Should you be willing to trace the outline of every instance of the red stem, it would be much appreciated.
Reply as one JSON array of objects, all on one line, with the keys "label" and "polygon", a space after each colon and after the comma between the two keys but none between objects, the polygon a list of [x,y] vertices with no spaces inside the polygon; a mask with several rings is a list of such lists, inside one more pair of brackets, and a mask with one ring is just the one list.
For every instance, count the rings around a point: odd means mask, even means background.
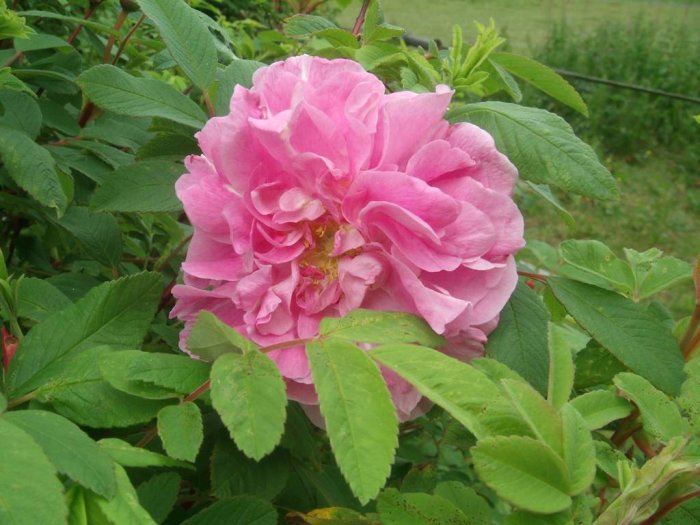
[{"label": "red stem", "polygon": [[352,33],[355,37],[359,37],[361,33],[362,27],[365,21],[366,13],[370,4],[370,0],[364,0],[361,8],[357,18],[354,24],[352,29]]},{"label": "red stem", "polygon": [[700,302],[696,306],[685,333],[679,344],[683,350],[685,359],[688,360],[693,350],[700,342],[700,331],[697,335],[696,332],[700,326]]},{"label": "red stem", "polygon": [[[84,20],[88,20],[93,15],[95,11],[102,1],[102,0],[93,5],[90,5],[85,11],[84,16]],[[84,26],[80,24],[76,26],[76,27],[70,35],[67,40],[68,44],[72,44],[79,34]]]},{"label": "red stem", "polygon": [[110,63],[111,53],[112,48],[117,37],[119,31],[128,17],[128,12],[126,9],[122,9],[117,18],[113,27],[115,32],[111,35],[105,47],[103,57],[103,63],[105,64]]},{"label": "red stem", "polygon": [[660,508],[651,516],[647,520],[643,521],[641,525],[655,525],[669,513],[677,507],[685,502],[694,498],[700,496],[700,490],[697,490],[670,501]]},{"label": "red stem", "polygon": [[526,277],[540,281],[546,283],[548,276],[543,274],[520,271],[517,271],[518,275],[525,277]]},{"label": "red stem", "polygon": [[130,39],[146,18],[145,15],[142,14],[129,31],[121,42],[116,54],[111,64],[116,64],[123,52],[127,44]]}]

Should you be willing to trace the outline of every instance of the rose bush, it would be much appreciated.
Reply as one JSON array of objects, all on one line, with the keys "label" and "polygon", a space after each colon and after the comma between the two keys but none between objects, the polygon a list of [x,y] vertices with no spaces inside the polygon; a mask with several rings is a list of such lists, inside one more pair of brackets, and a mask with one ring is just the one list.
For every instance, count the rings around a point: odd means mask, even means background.
[{"label": "rose bush", "polygon": [[[511,196],[518,175],[514,166],[497,150],[489,133],[467,122],[451,126],[442,118],[454,92],[441,84],[434,93],[386,92],[383,83],[355,62],[299,56],[257,70],[251,90],[237,85],[227,116],[212,118],[197,136],[203,154],[187,158],[188,172],[177,182],[177,193],[195,230],[183,267],[185,284],[174,287],[177,304],[171,313],[191,325],[201,309],[210,311],[261,346],[317,335],[320,319],[362,308],[418,314],[449,341],[447,351],[464,359],[477,354],[518,281],[513,255],[523,244],[523,219]],[[311,406],[317,403],[304,346],[269,352],[287,381],[289,398]],[[401,420],[413,416],[421,394],[393,374],[385,373]],[[180,341],[186,350],[186,328]]]}]

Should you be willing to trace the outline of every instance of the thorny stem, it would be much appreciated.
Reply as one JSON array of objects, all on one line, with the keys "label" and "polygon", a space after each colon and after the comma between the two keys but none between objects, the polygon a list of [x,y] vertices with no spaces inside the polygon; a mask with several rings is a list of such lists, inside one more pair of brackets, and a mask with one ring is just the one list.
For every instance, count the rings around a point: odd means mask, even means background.
[{"label": "thorny stem", "polygon": [[128,42],[136,31],[144,21],[146,17],[142,14],[129,31],[121,42],[113,60],[111,64],[116,64],[123,52]]},{"label": "thorny stem", "polygon": [[128,16],[128,12],[126,9],[122,9],[118,16],[113,28],[116,31],[110,37],[105,47],[103,57],[103,63],[106,64],[110,62],[112,48],[116,40],[118,32],[121,28],[126,20]]},{"label": "thorny stem", "polygon": [[669,513],[677,507],[687,501],[700,496],[700,490],[697,490],[670,501],[660,508],[651,516],[647,520],[643,521],[641,525],[655,525]]},{"label": "thorny stem", "polygon": [[370,4],[370,0],[364,0],[361,8],[357,18],[353,26],[352,31],[353,36],[359,37],[361,33],[362,27],[365,21],[366,13]]}]

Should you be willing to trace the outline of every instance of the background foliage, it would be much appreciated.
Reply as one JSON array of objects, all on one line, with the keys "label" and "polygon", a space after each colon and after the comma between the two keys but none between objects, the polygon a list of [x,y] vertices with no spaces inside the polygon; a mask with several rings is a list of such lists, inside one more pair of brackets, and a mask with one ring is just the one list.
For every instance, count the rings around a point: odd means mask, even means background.
[{"label": "background foliage", "polygon": [[[204,361],[191,360],[177,349],[179,326],[168,319],[172,288],[191,232],[172,188],[184,156],[197,150],[193,134],[209,116],[224,113],[234,84],[250,85],[252,72],[266,62],[301,53],[353,58],[384,80],[390,90],[429,91],[446,82],[458,91],[448,119],[473,122],[487,129],[521,171],[520,201],[534,222],[545,205],[554,221],[572,222],[558,197],[627,208],[614,177],[563,119],[544,110],[519,104],[526,83],[550,97],[531,101],[552,100],[589,119],[579,126],[627,144],[586,100],[604,104],[603,95],[583,96],[546,66],[506,50],[495,25],[480,26],[472,44],[455,27],[450,48],[413,49],[401,43],[402,29],[385,21],[378,3],[373,1],[350,33],[319,14],[334,15],[339,4],[140,0],[18,2],[0,9],[0,158],[0,306],[3,358],[0,428],[0,522],[24,524],[240,523],[347,524],[593,524],[698,522],[700,368],[697,354],[700,306],[684,308],[675,298],[681,288],[700,303],[700,269],[682,260],[655,249],[614,251],[598,240],[568,240],[557,246],[532,240],[519,258],[522,279],[487,346],[486,356],[465,365],[434,350],[444,342],[419,319],[406,315],[357,310],[343,319],[327,319],[306,346],[327,429],[314,428],[297,405],[287,402],[282,379],[266,352],[207,313],[201,313],[187,343]],[[394,370],[435,404],[426,416],[399,426],[378,365]],[[656,46],[652,30],[637,43]],[[677,316],[657,300],[669,297]],[[554,36],[568,42],[568,30]]]}]

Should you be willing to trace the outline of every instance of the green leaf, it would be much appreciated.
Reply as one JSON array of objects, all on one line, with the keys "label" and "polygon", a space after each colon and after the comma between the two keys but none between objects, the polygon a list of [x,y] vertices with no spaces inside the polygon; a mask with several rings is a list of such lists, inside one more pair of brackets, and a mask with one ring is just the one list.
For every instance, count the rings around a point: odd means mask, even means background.
[{"label": "green leaf", "polygon": [[115,438],[105,438],[98,441],[99,446],[118,464],[125,467],[136,467],[140,468],[151,467],[173,467],[194,470],[193,466],[189,463],[171,458],[167,456],[150,451],[143,448],[133,446],[125,441]]},{"label": "green leaf", "polygon": [[662,256],[663,252],[655,248],[640,253],[632,249],[624,248],[625,255],[633,270],[637,286],[635,291],[636,297],[640,300],[647,298],[679,283],[692,280],[692,266],[686,262],[670,256]]},{"label": "green leaf", "polygon": [[84,207],[71,206],[60,220],[59,224],[74,236],[88,255],[96,261],[109,267],[118,267],[122,254],[121,232],[117,220],[109,213],[95,213]]},{"label": "green leaf", "polygon": [[60,181],[53,158],[48,151],[37,144],[27,135],[14,129],[0,125],[0,156],[9,174],[17,184],[37,201],[44,206],[55,209],[58,216],[63,213],[68,203],[68,199]]},{"label": "green leaf", "polygon": [[370,356],[384,366],[395,372],[415,387],[425,396],[446,410],[479,439],[494,433],[528,433],[528,428],[503,396],[498,386],[478,369],[429,348],[404,344],[386,344],[370,351]]},{"label": "green leaf", "polygon": [[339,28],[336,24],[321,16],[301,14],[290,17],[285,21],[284,31],[287,36],[306,36],[326,29]]},{"label": "green leaf", "polygon": [[148,512],[156,523],[163,523],[175,505],[180,491],[181,477],[177,473],[171,472],[164,472],[166,473],[157,474],[139,485],[136,489],[140,505]]},{"label": "green leaf", "polygon": [[445,344],[445,339],[435,333],[423,319],[411,314],[360,309],[356,309],[341,318],[333,317],[324,318],[321,322],[319,330],[321,335],[356,342],[381,343],[412,343],[435,347]]},{"label": "green leaf", "polygon": [[4,1],[0,10],[0,39],[16,38],[27,38],[34,33],[34,30],[26,24],[26,20],[13,10],[7,8]]},{"label": "green leaf", "polygon": [[578,390],[584,390],[592,387],[609,385],[616,374],[623,371],[628,371],[628,368],[623,364],[612,354],[607,350],[599,345],[596,341],[591,340],[585,347],[576,353],[575,358],[575,380],[574,387]]},{"label": "green leaf", "polygon": [[549,402],[555,409],[559,410],[569,398],[574,382],[574,368],[572,351],[563,331],[556,328],[555,325],[550,324],[548,333],[550,366],[547,398]]},{"label": "green leaf", "polygon": [[24,93],[19,92],[6,89],[0,89],[0,103],[3,111],[0,117],[0,124],[8,127],[13,128],[25,133],[32,139],[36,139],[40,131],[42,123],[42,114],[36,101],[30,96]]},{"label": "green leaf", "polygon": [[62,292],[46,280],[35,278],[28,278],[24,277],[18,284],[19,292],[19,300],[17,306],[17,313],[19,317],[30,319],[36,321],[41,321],[54,313],[60,311],[73,303]]},{"label": "green leaf", "polygon": [[162,81],[154,79],[134,77],[111,65],[97,65],[82,73],[77,80],[87,97],[100,107],[118,114],[139,117],[160,117],[200,129],[206,120],[204,112],[190,99]]},{"label": "green leaf", "polygon": [[191,358],[187,356],[132,350],[126,350],[107,354],[99,360],[99,366],[103,376],[110,384],[119,390],[127,393],[152,399],[165,399],[173,397],[177,394],[188,394],[202,385],[208,378],[210,369],[208,364]]},{"label": "green leaf", "polygon": [[533,192],[555,208],[558,214],[565,224],[571,228],[575,228],[575,220],[569,211],[564,207],[548,185],[544,184],[536,184],[530,181],[524,181],[528,188],[530,188]]},{"label": "green leaf", "polygon": [[93,209],[101,211],[132,212],[161,212],[180,211],[182,206],[175,193],[175,182],[182,174],[184,170],[181,164],[160,160],[148,160],[121,167],[109,175],[94,193],[90,204]]},{"label": "green leaf", "polygon": [[337,339],[326,339],[306,345],[314,384],[319,398],[320,406],[333,452],[339,467],[354,493],[363,504],[374,498],[384,484],[389,474],[397,445],[398,423],[395,409],[390,394],[377,366],[364,351],[349,342]]},{"label": "green leaf", "polygon": [[217,59],[215,40],[197,11],[190,7],[184,0],[137,0],[142,10],[156,25],[165,43],[173,58],[191,81],[204,92],[213,82],[216,71]]},{"label": "green leaf", "polygon": [[69,43],[63,39],[51,34],[34,33],[25,38],[19,38],[14,41],[14,46],[17,51],[22,53],[42,50],[66,47],[70,47]]},{"label": "green leaf", "polygon": [[37,400],[44,403],[50,403],[57,412],[82,425],[101,428],[129,426],[151,420],[166,403],[159,401],[142,399],[114,389],[102,378],[98,365],[102,356],[115,350],[102,346],[68,354],[53,362],[35,375],[30,383],[37,386],[35,393]]},{"label": "green leaf", "polygon": [[690,421],[691,427],[694,431],[700,433],[700,358],[695,358],[686,363],[685,368],[688,377],[681,387],[681,393],[677,400],[679,405],[687,415]]},{"label": "green leaf", "polygon": [[250,459],[240,452],[228,438],[222,438],[216,443],[211,459],[211,482],[213,494],[222,499],[228,499],[235,496],[246,494],[259,497],[268,500],[274,499],[284,488],[287,483],[289,469],[285,455],[279,450],[257,462]]},{"label": "green leaf", "polygon": [[116,32],[109,26],[90,19],[84,19],[82,16],[80,17],[69,16],[51,11],[41,10],[28,10],[24,11],[19,11],[15,14],[26,17],[36,17],[42,19],[52,19],[79,24],[94,30],[110,34],[116,34]]},{"label": "green leaf", "polygon": [[88,499],[88,508],[94,504],[110,523],[119,524],[124,524],[155,525],[156,523],[151,516],[139,503],[137,493],[132,484],[125,470],[119,465],[115,465],[115,469],[117,484],[117,492],[115,496],[109,500],[96,495],[90,495]]},{"label": "green leaf", "polygon": [[394,489],[390,488],[380,494],[378,501],[379,516],[383,525],[433,525],[437,524],[468,525],[472,524],[457,507],[442,497],[423,493],[414,493],[402,494]]},{"label": "green leaf", "polygon": [[548,280],[548,284],[556,297],[583,328],[597,341],[634,372],[646,377],[655,386],[670,394],[677,394],[683,379],[683,358],[677,343],[666,326],[645,308],[613,292],[564,278],[553,277]]},{"label": "green leaf", "polygon": [[533,435],[543,443],[549,445],[557,454],[562,455],[562,422],[553,407],[538,393],[528,384],[523,382],[504,378],[501,383],[514,407],[529,427]]},{"label": "green leaf", "polygon": [[577,111],[585,116],[589,115],[587,106],[575,88],[552,69],[534,60],[523,56],[505,52],[494,52],[489,55],[490,60],[494,61],[514,75],[524,80],[546,94]]},{"label": "green leaf", "polygon": [[560,275],[582,282],[609,289],[617,290],[630,294],[635,289],[635,278],[629,265],[620,259],[602,242],[595,240],[568,240],[561,243],[559,248],[562,258],[566,264],[559,267],[557,271]]},{"label": "green leaf", "polygon": [[19,525],[62,525],[66,523],[67,510],[63,495],[63,486],[55,475],[55,470],[39,445],[35,443],[31,436],[2,417],[0,421],[0,443],[2,443],[2,461],[0,461],[0,523]]},{"label": "green leaf", "polygon": [[573,496],[581,493],[587,489],[594,481],[596,469],[596,458],[594,444],[590,432],[586,427],[586,422],[580,414],[568,403],[561,408],[563,445],[563,458],[566,464],[571,483],[569,494]]},{"label": "green leaf", "polygon": [[446,481],[438,484],[434,491],[434,494],[441,497],[455,505],[464,515],[467,518],[469,525],[491,525],[492,521],[492,512],[491,508],[485,499],[477,494],[474,489],[458,481]]},{"label": "green leaf", "polygon": [[217,502],[185,521],[182,525],[227,525],[231,524],[250,525],[276,525],[278,521],[278,515],[276,510],[269,502],[250,496],[238,496],[227,500]]},{"label": "green leaf", "polygon": [[[674,510],[664,518],[664,525],[700,525],[700,499],[695,498],[682,505]],[[700,115],[697,118],[700,123]]]},{"label": "green leaf", "polygon": [[503,499],[524,510],[541,513],[552,513],[565,510],[571,505],[572,501],[569,495],[570,485],[565,464],[548,446],[531,438],[518,436],[501,436],[483,439],[471,449],[475,468],[481,479]]},{"label": "green leaf", "polygon": [[549,184],[570,192],[603,200],[615,200],[619,198],[619,191],[612,175],[598,160],[593,149],[576,137],[571,128],[563,119],[544,110],[500,102],[482,102],[453,109],[447,116],[452,121],[469,121],[483,128],[493,136],[497,146],[517,167],[522,178],[537,183]]},{"label": "green leaf", "polygon": [[517,372],[543,394],[547,391],[549,360],[547,333],[548,312],[538,295],[523,283],[520,282],[502,312],[498,326],[490,336],[486,345],[486,355],[501,362]]},{"label": "green leaf", "polygon": [[644,429],[662,441],[667,443],[674,437],[682,436],[687,431],[687,427],[676,405],[662,392],[658,390],[648,381],[642,377],[631,373],[623,372],[615,375],[614,384],[622,391],[623,395],[635,403],[639,409]]},{"label": "green leaf", "polygon": [[203,430],[202,415],[197,405],[191,402],[163,407],[158,414],[158,432],[166,452],[171,457],[187,461],[194,461],[196,457],[203,440]]},{"label": "green leaf", "polygon": [[211,373],[211,395],[213,406],[219,414],[239,449],[256,461],[268,454],[278,445],[283,435],[286,415],[286,387],[276,364],[266,355],[255,349],[244,354],[230,353],[222,356],[215,361]]},{"label": "green leaf", "polygon": [[22,410],[5,414],[4,419],[28,433],[39,445],[58,471],[96,493],[109,499],[114,496],[116,488],[115,476],[112,460],[92,439],[73,423],[58,415],[48,412],[36,410]]},{"label": "green leaf", "polygon": [[45,367],[68,353],[77,352],[100,345],[110,345],[116,348],[132,348],[139,345],[147,331],[160,298],[161,287],[160,274],[141,273],[106,283],[90,291],[84,298],[34,327],[25,337],[10,366],[7,383],[14,395],[21,395],[38,386],[30,380]]},{"label": "green leaf", "polygon": [[251,87],[252,83],[253,74],[256,70],[265,65],[264,63],[252,60],[237,59],[233,61],[224,69],[219,72],[215,103],[215,107],[217,115],[227,115],[230,111],[230,102],[236,85],[241,85],[247,88]]},{"label": "green leaf", "polygon": [[401,492],[405,493],[414,492],[421,492],[432,493],[437,483],[437,467],[433,464],[415,464],[408,472],[401,481]]},{"label": "green leaf", "polygon": [[583,418],[588,429],[592,431],[602,428],[614,421],[625,418],[631,413],[632,407],[629,402],[608,390],[596,390],[581,395],[571,400],[570,405],[576,409]]},{"label": "green leaf", "polygon": [[213,361],[224,354],[233,352],[242,353],[258,350],[258,346],[221,321],[211,312],[202,310],[198,315],[188,337],[187,346],[188,351],[206,361]]}]

